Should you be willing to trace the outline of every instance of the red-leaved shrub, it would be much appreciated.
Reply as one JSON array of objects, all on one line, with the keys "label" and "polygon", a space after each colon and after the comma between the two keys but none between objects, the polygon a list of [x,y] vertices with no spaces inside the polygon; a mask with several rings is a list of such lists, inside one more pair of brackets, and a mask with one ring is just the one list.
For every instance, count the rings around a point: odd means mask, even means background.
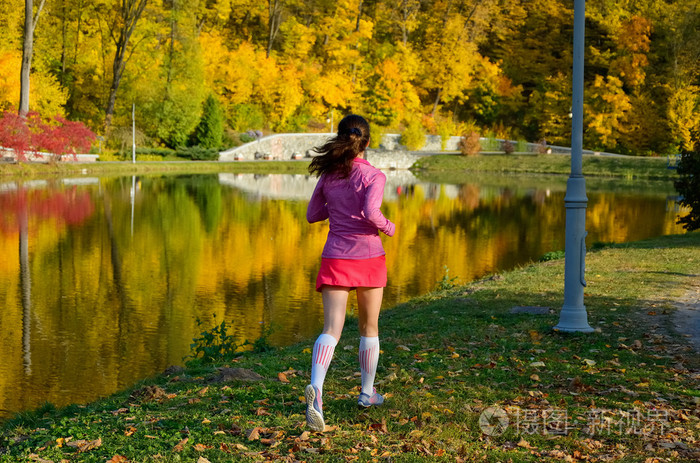
[{"label": "red-leaved shrub", "polygon": [[18,161],[25,161],[29,158],[40,158],[47,154],[55,161],[59,160],[63,155],[70,154],[75,160],[77,152],[87,152],[97,136],[81,122],[75,121],[69,121],[59,115],[54,117],[55,124],[46,124],[37,112],[30,112],[23,118],[13,111],[5,111],[0,119],[0,146],[14,151]]}]

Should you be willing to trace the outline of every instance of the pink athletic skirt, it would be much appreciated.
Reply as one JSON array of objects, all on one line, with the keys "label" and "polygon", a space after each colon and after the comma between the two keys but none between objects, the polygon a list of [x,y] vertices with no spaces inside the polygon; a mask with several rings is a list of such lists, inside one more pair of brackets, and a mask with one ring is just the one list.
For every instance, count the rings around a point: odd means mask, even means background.
[{"label": "pink athletic skirt", "polygon": [[350,287],[350,288],[363,287],[385,287],[387,282],[387,272],[385,256],[384,255],[373,258],[367,259],[344,259],[322,258],[321,265],[316,282],[316,290],[320,292],[323,285]]}]

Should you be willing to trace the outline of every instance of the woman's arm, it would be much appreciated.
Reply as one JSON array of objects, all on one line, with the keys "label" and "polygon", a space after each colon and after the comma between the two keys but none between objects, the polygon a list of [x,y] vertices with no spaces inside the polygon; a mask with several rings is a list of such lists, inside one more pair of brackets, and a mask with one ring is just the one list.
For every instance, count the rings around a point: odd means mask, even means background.
[{"label": "woman's arm", "polygon": [[324,176],[322,175],[319,179],[309,202],[307,209],[306,217],[308,222],[311,223],[322,221],[329,217],[325,196],[323,190]]},{"label": "woman's arm", "polygon": [[383,173],[379,173],[372,178],[367,188],[363,210],[364,217],[380,231],[389,236],[393,236],[395,231],[395,225],[382,214],[380,207],[382,203],[384,188],[386,181],[386,177]]}]

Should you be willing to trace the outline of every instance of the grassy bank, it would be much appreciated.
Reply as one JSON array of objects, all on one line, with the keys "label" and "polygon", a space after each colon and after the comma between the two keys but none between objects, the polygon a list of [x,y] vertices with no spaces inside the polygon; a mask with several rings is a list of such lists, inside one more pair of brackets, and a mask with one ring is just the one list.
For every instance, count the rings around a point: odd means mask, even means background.
[{"label": "grassy bank", "polygon": [[[462,156],[451,154],[440,154],[423,158],[414,164],[414,170],[418,171],[425,170],[433,174],[442,173],[449,175],[458,175],[470,172],[528,173],[545,174],[570,174],[571,160],[569,156],[561,155],[495,155]],[[676,171],[666,168],[666,158],[620,157],[585,155],[583,159],[583,174],[587,176],[610,177],[630,179],[668,180],[674,178]]]},{"label": "grassy bank", "polygon": [[[698,356],[672,328],[675,302],[692,288],[700,289],[700,232],[608,247],[588,252],[585,301],[593,334],[567,334],[554,331],[563,294],[563,259],[537,263],[459,287],[443,281],[439,290],[383,312],[380,318],[381,349],[377,388],[388,399],[383,407],[358,411],[357,331],[351,315],[324,385],[324,408],[328,429],[323,433],[309,433],[305,428],[303,390],[309,379],[311,341],[271,352],[245,353],[222,365],[240,370],[218,370],[213,366],[200,365],[158,376],[127,391],[92,404],[55,410],[50,407],[20,416],[5,424],[0,438],[0,461],[224,462],[277,460],[303,461],[697,461],[700,393]],[[488,417],[493,406],[509,419],[508,426]],[[540,307],[543,314],[511,313],[513,307]]]},{"label": "grassy bank", "polygon": [[308,160],[298,161],[250,161],[228,162],[203,161],[157,162],[112,162],[68,163],[43,164],[35,163],[7,164],[0,164],[0,178],[13,179],[34,178],[52,176],[103,175],[127,175],[181,173],[215,173],[224,172],[270,174],[280,173],[287,174],[301,174],[308,173]]}]

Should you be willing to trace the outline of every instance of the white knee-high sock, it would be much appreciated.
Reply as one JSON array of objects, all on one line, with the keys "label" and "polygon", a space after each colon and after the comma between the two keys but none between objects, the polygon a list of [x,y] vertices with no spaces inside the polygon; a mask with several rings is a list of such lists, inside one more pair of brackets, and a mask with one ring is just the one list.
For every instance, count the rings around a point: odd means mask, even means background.
[{"label": "white knee-high sock", "polygon": [[359,360],[361,372],[362,392],[370,396],[373,394],[373,386],[375,378],[379,354],[379,337],[364,337],[360,336],[359,355]]},{"label": "white knee-high sock", "polygon": [[337,341],[332,335],[326,334],[321,334],[317,339],[314,345],[312,357],[311,380],[311,384],[317,387],[320,395],[323,389],[323,385],[328,368],[333,356],[335,346],[337,345]]}]

